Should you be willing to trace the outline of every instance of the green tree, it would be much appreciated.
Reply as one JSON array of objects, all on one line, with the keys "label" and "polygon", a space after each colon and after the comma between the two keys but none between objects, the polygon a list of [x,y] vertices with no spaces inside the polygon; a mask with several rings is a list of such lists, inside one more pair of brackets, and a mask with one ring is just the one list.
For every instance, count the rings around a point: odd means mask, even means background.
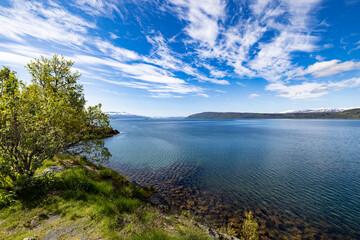
[{"label": "green tree", "polygon": [[258,228],[258,224],[254,218],[252,212],[250,211],[245,213],[245,219],[242,226],[242,235],[241,239],[244,240],[258,240],[259,238]]},{"label": "green tree", "polygon": [[39,168],[44,160],[52,157],[61,151],[66,151],[70,153],[86,155],[92,160],[101,163],[108,160],[110,153],[104,146],[104,142],[100,139],[111,129],[107,115],[101,112],[101,104],[86,108],[82,85],[78,84],[80,76],[79,72],[72,73],[71,68],[74,62],[65,60],[62,56],[54,55],[52,59],[42,57],[28,63],[27,68],[32,77],[32,83],[28,85],[23,84],[9,68],[5,67],[0,71],[0,141],[0,188],[11,188],[15,183],[30,182],[37,168]]}]

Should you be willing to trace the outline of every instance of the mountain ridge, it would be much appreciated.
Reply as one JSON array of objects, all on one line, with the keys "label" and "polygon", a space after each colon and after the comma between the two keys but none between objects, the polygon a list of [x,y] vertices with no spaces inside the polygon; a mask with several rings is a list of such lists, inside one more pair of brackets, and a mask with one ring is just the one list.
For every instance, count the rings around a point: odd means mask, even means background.
[{"label": "mountain ridge", "polygon": [[346,110],[339,112],[308,112],[302,113],[304,112],[292,113],[260,113],[238,112],[204,112],[190,115],[186,118],[191,119],[360,119],[360,108],[356,108],[354,109]]},{"label": "mountain ridge", "polygon": [[281,114],[288,113],[306,113],[323,112],[343,112],[343,111],[355,109],[360,108],[360,107],[350,107],[348,108],[311,108],[299,110],[289,110],[281,112],[280,112]]}]

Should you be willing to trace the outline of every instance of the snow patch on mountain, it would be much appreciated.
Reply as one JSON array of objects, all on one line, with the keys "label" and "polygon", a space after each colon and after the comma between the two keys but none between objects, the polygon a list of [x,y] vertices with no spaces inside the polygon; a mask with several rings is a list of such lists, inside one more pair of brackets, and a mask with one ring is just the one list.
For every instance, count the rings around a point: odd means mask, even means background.
[{"label": "snow patch on mountain", "polygon": [[357,109],[355,108],[360,108],[360,107],[352,107],[348,108],[314,108],[299,110],[289,110],[281,112],[279,112],[284,114],[287,113],[308,113],[325,112],[342,112],[346,110]]},{"label": "snow patch on mountain", "polygon": [[111,118],[149,118],[145,116],[141,116],[132,114],[125,112],[104,112]]}]

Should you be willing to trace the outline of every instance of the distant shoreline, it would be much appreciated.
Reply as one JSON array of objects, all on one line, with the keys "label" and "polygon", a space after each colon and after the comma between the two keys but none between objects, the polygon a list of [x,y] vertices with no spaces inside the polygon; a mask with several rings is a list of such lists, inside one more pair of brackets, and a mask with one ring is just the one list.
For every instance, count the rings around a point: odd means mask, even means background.
[{"label": "distant shoreline", "polygon": [[340,112],[322,112],[300,113],[252,113],[230,112],[206,112],[194,114],[187,117],[186,119],[360,119],[360,108],[355,109],[347,110]]}]

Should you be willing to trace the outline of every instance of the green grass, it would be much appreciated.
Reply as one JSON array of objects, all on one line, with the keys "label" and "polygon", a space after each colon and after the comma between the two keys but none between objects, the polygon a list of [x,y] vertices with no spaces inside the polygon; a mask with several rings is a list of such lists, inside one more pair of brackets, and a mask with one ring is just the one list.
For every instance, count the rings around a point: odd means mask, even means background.
[{"label": "green grass", "polygon": [[[65,170],[55,175],[48,175],[40,176],[29,186],[17,188],[17,195],[0,192],[0,239],[23,239],[27,237],[32,237],[39,239],[50,237],[57,239],[93,239],[97,238],[114,239],[209,239],[208,235],[193,225],[187,217],[183,216],[174,217],[149,204],[146,200],[155,191],[150,187],[140,187],[130,183],[124,176],[120,175],[113,170],[91,164],[83,158],[75,158],[65,155],[58,155],[53,159],[46,161],[37,173],[40,173],[50,166],[59,165],[64,166]],[[70,167],[63,162],[68,162],[79,166]],[[86,169],[86,165],[92,167],[93,171]]]}]

